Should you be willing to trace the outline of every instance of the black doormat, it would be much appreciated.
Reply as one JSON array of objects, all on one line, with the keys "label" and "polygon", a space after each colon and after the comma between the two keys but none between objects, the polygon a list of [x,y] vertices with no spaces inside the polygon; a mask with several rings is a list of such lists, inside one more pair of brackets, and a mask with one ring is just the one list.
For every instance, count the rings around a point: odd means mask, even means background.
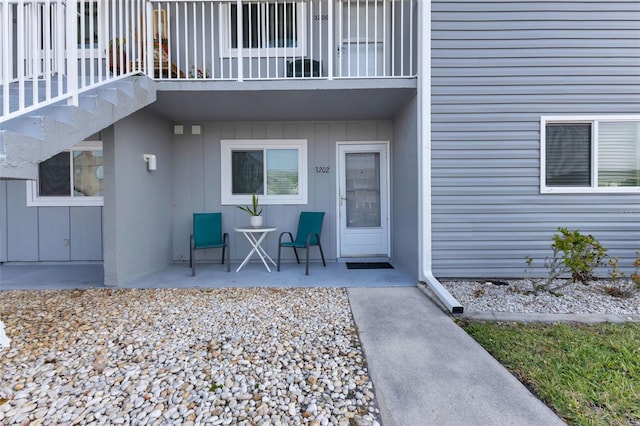
[{"label": "black doormat", "polygon": [[346,262],[347,269],[391,269],[395,268],[389,263],[387,262]]}]

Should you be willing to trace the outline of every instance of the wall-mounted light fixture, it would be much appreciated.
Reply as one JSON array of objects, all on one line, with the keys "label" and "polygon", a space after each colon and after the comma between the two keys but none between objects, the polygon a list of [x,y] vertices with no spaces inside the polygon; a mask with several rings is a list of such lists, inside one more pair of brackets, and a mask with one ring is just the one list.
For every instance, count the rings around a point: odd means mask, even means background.
[{"label": "wall-mounted light fixture", "polygon": [[143,154],[144,161],[147,163],[147,169],[150,171],[154,171],[158,168],[157,167],[156,155],[150,154]]}]

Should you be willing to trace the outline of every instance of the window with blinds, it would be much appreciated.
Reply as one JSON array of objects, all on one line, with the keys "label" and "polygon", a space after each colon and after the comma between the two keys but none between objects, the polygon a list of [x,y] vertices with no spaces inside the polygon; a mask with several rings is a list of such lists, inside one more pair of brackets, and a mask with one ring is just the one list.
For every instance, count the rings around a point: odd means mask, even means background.
[{"label": "window with blinds", "polygon": [[307,196],[306,184],[307,180],[307,153],[307,140],[222,140],[221,145],[221,171],[222,175],[221,184],[222,204],[240,204],[250,202],[252,194],[259,195],[261,204],[306,204]]},{"label": "window with blinds", "polygon": [[640,117],[628,117],[579,118],[581,117],[553,118],[543,117],[541,121],[541,167],[542,171],[541,192],[619,192],[640,190]]}]

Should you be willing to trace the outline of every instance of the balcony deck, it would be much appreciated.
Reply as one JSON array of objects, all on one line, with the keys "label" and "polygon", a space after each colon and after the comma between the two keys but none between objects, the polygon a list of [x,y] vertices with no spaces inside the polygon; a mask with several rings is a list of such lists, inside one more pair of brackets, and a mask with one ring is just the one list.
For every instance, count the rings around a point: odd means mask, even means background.
[{"label": "balcony deck", "polygon": [[[0,53],[0,122],[58,101],[77,102],[78,94],[124,76],[142,73],[163,83],[158,88],[163,94],[156,108],[166,113],[187,92],[221,93],[214,99],[204,94],[206,104],[234,105],[260,91],[264,92],[261,102],[277,99],[278,104],[292,110],[278,115],[292,119],[337,119],[350,112],[353,117],[389,118],[413,90],[417,73],[417,0],[383,0],[358,2],[319,0],[266,0],[262,2],[227,0],[127,0],[99,3],[68,0],[52,3],[49,8],[40,0],[22,0],[19,4],[11,1],[0,3],[1,38]],[[340,90],[352,90],[356,97],[344,108],[331,115],[326,112],[345,101],[334,96]],[[239,116],[232,106],[217,112],[231,119]],[[323,93],[316,103],[309,94],[317,90]],[[200,119],[195,110],[188,117]],[[301,97],[310,98],[300,104]]]}]

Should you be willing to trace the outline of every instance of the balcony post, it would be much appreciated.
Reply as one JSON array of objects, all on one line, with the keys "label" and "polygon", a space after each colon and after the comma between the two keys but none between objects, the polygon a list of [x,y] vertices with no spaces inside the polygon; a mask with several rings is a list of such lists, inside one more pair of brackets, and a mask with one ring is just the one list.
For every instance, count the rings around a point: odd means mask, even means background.
[{"label": "balcony post", "polygon": [[328,0],[328,31],[327,37],[328,55],[327,59],[328,75],[328,80],[333,80],[334,74],[334,68],[333,61],[335,52],[334,39],[334,31],[335,19],[333,9],[333,0]]},{"label": "balcony post", "polygon": [[66,38],[66,60],[67,82],[68,91],[71,95],[68,99],[68,104],[76,106],[79,104],[79,97],[78,92],[79,88],[78,69],[78,57],[77,12],[77,0],[68,0],[66,10],[66,22],[65,26]]},{"label": "balcony post", "polygon": [[1,15],[2,19],[2,26],[5,30],[2,36],[2,58],[0,58],[0,62],[2,65],[2,96],[3,102],[2,109],[0,109],[0,115],[5,115],[9,114],[9,91],[10,71],[13,67],[10,61],[9,48],[10,46],[9,41],[9,37],[11,25],[10,14],[12,9],[10,9],[8,0],[3,0],[2,3]]},{"label": "balcony post", "polygon": [[144,71],[147,76],[154,77],[155,73],[154,46],[153,21],[153,4],[150,2],[146,2],[146,17],[144,20],[146,27],[145,35],[143,43],[144,49]]},{"label": "balcony post", "polygon": [[243,61],[243,27],[242,29],[243,21],[243,17],[242,0],[236,0],[237,14],[236,12],[237,34],[237,58],[238,68],[237,70],[238,74],[237,81],[241,82],[244,80]]}]

